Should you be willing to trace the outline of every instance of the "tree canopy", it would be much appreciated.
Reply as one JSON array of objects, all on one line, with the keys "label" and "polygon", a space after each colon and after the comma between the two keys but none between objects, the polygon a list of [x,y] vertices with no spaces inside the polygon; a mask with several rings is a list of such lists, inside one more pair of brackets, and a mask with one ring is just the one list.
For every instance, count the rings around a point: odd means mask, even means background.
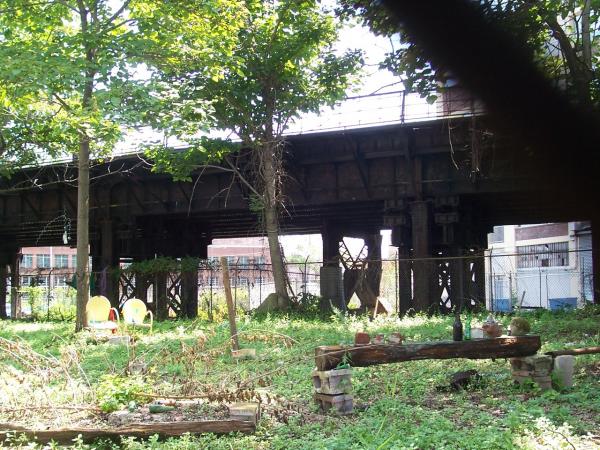
[{"label": "tree canopy", "polygon": [[[529,0],[477,0],[484,20],[498,25],[526,47],[543,71],[576,102],[587,105],[598,102],[598,53],[594,51],[598,38],[598,16],[600,12],[600,3],[592,0],[546,0],[533,2]],[[357,16],[376,33],[391,37],[395,47],[380,64],[402,78],[405,88],[427,95],[443,86],[453,75],[447,67],[436,66],[410,33],[390,18],[385,9],[376,2],[368,0],[342,0],[339,12],[345,16]]]},{"label": "tree canopy", "polygon": [[[240,18],[232,47],[218,48],[210,56],[221,63],[217,71],[206,70],[202,53],[199,57],[192,47],[178,46],[179,54],[163,65],[159,59],[157,66],[160,70],[156,85],[165,87],[158,95],[174,95],[169,115],[185,117],[210,105],[209,120],[211,128],[231,132],[241,140],[241,146],[250,151],[247,155],[250,161],[241,171],[239,161],[227,161],[227,154],[234,148],[229,143],[207,139],[186,139],[191,145],[186,152],[172,152],[160,145],[149,151],[159,170],[168,170],[183,179],[193,169],[214,159],[225,158],[229,168],[252,192],[251,208],[259,213],[268,236],[277,294],[284,304],[287,300],[287,289],[279,238],[278,216],[284,197],[281,187],[285,172],[282,161],[283,145],[283,134],[292,120],[307,112],[317,112],[325,105],[332,106],[343,98],[357,75],[361,64],[361,52],[350,50],[344,52],[336,51],[334,44],[338,37],[339,22],[315,0],[260,1],[250,0],[239,4],[240,8],[236,17]],[[185,137],[183,128],[162,127],[165,133],[175,132],[177,138]]]}]

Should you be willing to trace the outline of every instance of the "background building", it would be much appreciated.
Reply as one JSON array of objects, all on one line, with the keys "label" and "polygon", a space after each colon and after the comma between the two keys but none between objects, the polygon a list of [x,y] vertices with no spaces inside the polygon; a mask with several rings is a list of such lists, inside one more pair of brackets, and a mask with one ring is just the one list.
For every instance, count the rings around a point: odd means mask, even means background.
[{"label": "background building", "polygon": [[488,308],[495,310],[507,311],[519,305],[525,308],[547,308],[554,309],[580,306],[593,301],[593,279],[591,243],[591,228],[589,222],[571,222],[528,225],[510,225],[494,227],[494,232],[488,236],[489,248],[486,259],[487,286],[486,293]]}]

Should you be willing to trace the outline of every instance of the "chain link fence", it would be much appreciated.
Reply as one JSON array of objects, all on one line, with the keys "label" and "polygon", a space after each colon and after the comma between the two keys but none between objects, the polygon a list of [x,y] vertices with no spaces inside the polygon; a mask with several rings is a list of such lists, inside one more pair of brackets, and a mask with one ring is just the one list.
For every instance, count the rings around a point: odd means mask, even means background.
[{"label": "chain link fence", "polygon": [[[419,289],[425,289],[431,309],[447,313],[457,306],[472,307],[479,305],[491,311],[507,312],[517,309],[547,308],[552,310],[580,306],[593,301],[593,274],[591,250],[569,251],[559,253],[550,251],[500,255],[487,251],[484,255],[460,257],[444,257],[415,260],[394,258],[381,260],[381,272],[378,286],[374,285],[378,300],[385,310],[394,313],[403,313],[416,306],[420,294]],[[22,315],[43,318],[75,307],[74,271],[46,269],[20,272],[20,285],[16,291],[20,299]],[[234,260],[229,264],[230,282],[235,305],[245,310],[255,309],[271,293],[275,291],[271,264],[247,264]],[[225,299],[221,267],[214,261],[206,261],[199,266],[197,280],[198,310],[212,317],[213,309],[224,305]],[[302,262],[290,262],[286,264],[289,290],[293,297],[319,296],[321,292],[320,272],[323,262],[306,260]],[[165,284],[167,296],[171,296],[171,304],[185,301],[181,285],[183,277],[168,273]],[[135,275],[125,275],[124,271],[120,277],[128,277],[125,282],[119,282],[119,299],[125,300],[139,295]],[[102,292],[106,284],[106,274],[93,272],[91,279],[92,292]],[[151,280],[145,287],[146,301],[151,309],[156,301],[155,282]],[[6,314],[11,314],[11,299],[15,294],[10,283],[10,272],[6,281]],[[360,307],[359,288],[353,296],[344,291],[350,309]],[[170,314],[176,314],[177,307]]]},{"label": "chain link fence", "polygon": [[486,293],[488,309],[495,311],[510,311],[516,308],[529,309],[544,308],[553,309],[583,307],[586,303],[594,301],[593,290],[593,275],[591,250],[574,250],[554,251],[550,249],[544,252],[524,252],[506,255],[495,255],[490,252],[486,258]]}]

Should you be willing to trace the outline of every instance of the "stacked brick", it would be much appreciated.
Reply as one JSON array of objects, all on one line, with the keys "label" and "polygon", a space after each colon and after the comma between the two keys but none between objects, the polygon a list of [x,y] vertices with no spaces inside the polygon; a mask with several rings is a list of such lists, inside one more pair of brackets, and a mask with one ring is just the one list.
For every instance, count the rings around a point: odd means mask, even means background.
[{"label": "stacked brick", "polygon": [[547,390],[552,388],[551,374],[553,363],[552,357],[548,355],[533,355],[535,356],[512,358],[510,360],[513,380],[518,383],[522,384],[530,380],[538,384],[542,390]]},{"label": "stacked brick", "polygon": [[335,412],[339,414],[352,414],[353,408],[352,381],[351,383],[352,371],[351,367],[346,369],[337,369],[326,371],[313,370],[312,375],[313,383],[315,392],[314,397],[315,401],[324,412]]}]

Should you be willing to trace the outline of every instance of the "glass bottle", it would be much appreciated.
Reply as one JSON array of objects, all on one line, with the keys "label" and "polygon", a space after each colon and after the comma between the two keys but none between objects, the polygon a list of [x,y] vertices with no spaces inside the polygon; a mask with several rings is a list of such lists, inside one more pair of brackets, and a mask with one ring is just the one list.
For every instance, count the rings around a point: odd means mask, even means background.
[{"label": "glass bottle", "polygon": [[463,327],[462,323],[460,319],[460,314],[457,312],[455,315],[455,319],[453,325],[453,340],[456,341],[462,341],[463,339]]},{"label": "glass bottle", "polygon": [[472,319],[471,316],[471,312],[469,311],[466,318],[464,332],[464,340],[471,340],[471,323]]}]

